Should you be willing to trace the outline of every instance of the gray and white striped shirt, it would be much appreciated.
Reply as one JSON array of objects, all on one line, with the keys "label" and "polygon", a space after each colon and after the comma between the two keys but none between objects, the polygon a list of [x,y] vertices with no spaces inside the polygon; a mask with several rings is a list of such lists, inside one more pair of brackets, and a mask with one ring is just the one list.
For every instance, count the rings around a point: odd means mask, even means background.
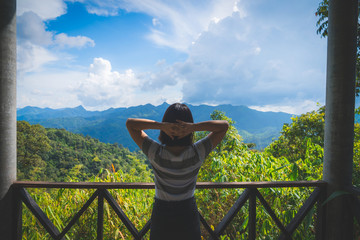
[{"label": "gray and white striped shirt", "polygon": [[201,166],[205,159],[212,150],[211,140],[207,137],[204,138],[192,145],[186,148],[181,154],[175,155],[166,149],[165,146],[160,144],[148,137],[145,137],[142,147],[142,150],[148,158],[153,168],[155,177],[155,197],[162,200],[171,201],[176,201],[188,199],[194,195],[198,173]]}]

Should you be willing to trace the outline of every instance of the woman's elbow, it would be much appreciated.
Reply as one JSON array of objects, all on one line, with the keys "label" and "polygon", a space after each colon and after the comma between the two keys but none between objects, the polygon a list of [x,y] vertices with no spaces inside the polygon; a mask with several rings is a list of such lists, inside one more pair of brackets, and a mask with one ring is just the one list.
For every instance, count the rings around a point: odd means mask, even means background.
[{"label": "woman's elbow", "polygon": [[224,131],[227,131],[229,127],[229,122],[226,120],[224,120]]},{"label": "woman's elbow", "polygon": [[128,129],[133,128],[133,126],[134,120],[132,118],[128,118],[126,122],[126,126]]}]

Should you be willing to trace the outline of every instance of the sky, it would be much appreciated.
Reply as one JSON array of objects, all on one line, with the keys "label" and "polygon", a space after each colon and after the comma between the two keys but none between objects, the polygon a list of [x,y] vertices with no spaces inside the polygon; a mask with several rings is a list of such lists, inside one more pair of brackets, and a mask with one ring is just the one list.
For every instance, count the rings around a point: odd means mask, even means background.
[{"label": "sky", "polygon": [[159,105],[163,103],[183,102],[195,105],[203,104],[216,105],[222,104],[243,105],[262,111],[280,111],[295,114],[300,114],[316,109],[325,103],[326,58],[327,40],[316,34],[316,19],[315,12],[319,4],[319,0],[128,0],[17,0],[17,102],[18,108],[30,106],[57,108],[74,107],[81,105],[88,110],[104,110],[110,108],[127,107],[148,104]]}]

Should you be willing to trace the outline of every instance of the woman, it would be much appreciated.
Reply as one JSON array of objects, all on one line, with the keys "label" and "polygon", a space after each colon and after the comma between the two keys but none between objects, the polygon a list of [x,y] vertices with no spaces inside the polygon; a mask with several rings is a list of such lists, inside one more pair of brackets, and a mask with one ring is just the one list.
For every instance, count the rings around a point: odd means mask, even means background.
[{"label": "woman", "polygon": [[[135,142],[142,150],[148,158],[154,170],[155,182],[155,200],[153,208],[151,220],[150,239],[155,240],[160,240],[179,239],[184,240],[201,239],[199,215],[197,209],[194,194],[198,172],[203,162],[212,149],[216,147],[221,141],[225,135],[228,128],[228,122],[223,120],[214,120],[194,123],[190,109],[184,104],[176,103],[169,106],[165,113],[161,122],[145,119],[135,119],[129,118],[126,123],[129,132],[132,138]],[[159,140],[160,144],[149,138],[143,130],[148,129],[156,129],[160,130]],[[206,131],[210,132],[206,137],[193,144],[193,133],[197,131]]]}]

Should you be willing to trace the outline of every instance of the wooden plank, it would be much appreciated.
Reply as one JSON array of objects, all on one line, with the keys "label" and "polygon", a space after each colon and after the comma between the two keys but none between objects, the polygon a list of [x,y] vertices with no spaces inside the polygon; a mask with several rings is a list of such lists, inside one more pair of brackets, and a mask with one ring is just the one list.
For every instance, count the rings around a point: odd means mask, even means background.
[{"label": "wooden plank", "polygon": [[203,225],[205,229],[211,236],[211,238],[209,239],[213,240],[217,240],[219,239],[215,232],[213,231],[204,218],[199,211],[199,214],[200,220]]},{"label": "wooden plank", "polygon": [[82,189],[154,189],[155,187],[154,183],[129,182],[121,182],[123,183],[117,182],[34,182],[22,181],[18,181],[13,184],[14,187],[35,188],[59,188]]},{"label": "wooden plank", "polygon": [[37,204],[35,201],[26,190],[22,188],[20,191],[22,199],[25,204],[33,214],[39,221],[41,224],[45,229],[51,236],[54,240],[60,234],[59,230],[53,224],[42,210]]},{"label": "wooden plank", "polygon": [[[154,189],[155,187],[154,183],[136,182],[39,182],[21,181],[17,181],[11,186],[15,187],[32,188],[65,188],[88,189]],[[325,187],[327,182],[321,181],[276,181],[274,182],[198,182],[195,186],[199,189],[206,189],[229,188],[266,188],[297,187]]]},{"label": "wooden plank", "polygon": [[322,181],[278,181],[272,182],[268,181],[270,182],[198,182],[196,186],[198,189],[219,188],[267,188],[298,187],[316,187],[321,186],[325,187],[326,186],[326,182]]},{"label": "wooden plank", "polygon": [[[310,210],[312,208],[319,197],[321,192],[319,188],[316,188],[302,206],[299,210],[298,212],[288,225],[286,228],[287,231],[291,236],[295,230],[300,224]],[[287,237],[283,234],[281,234],[279,238],[280,239],[287,239]]]},{"label": "wooden plank", "polygon": [[287,236],[288,239],[291,239],[291,237],[289,233],[287,231],[285,227],[281,222],[274,212],[271,208],[267,201],[264,198],[258,190],[256,190],[256,194],[258,199],[270,216],[274,221],[275,223],[282,232],[283,233]]},{"label": "wooden plank", "polygon": [[97,220],[97,240],[103,240],[103,230],[104,212],[104,199],[103,192],[101,191],[99,191],[98,198],[98,203]]},{"label": "wooden plank", "polygon": [[256,238],[256,194],[254,190],[256,190],[257,189],[252,189],[250,190],[249,203],[249,217],[248,226],[249,236],[249,240],[255,240]]},{"label": "wooden plank", "polygon": [[120,207],[116,201],[110,193],[106,190],[104,190],[104,196],[105,198],[118,216],[130,232],[135,238],[136,239],[140,239],[139,236],[139,232]]},{"label": "wooden plank", "polygon": [[84,205],[75,215],[63,230],[57,238],[58,239],[62,239],[71,228],[78,220],[81,216],[87,209],[95,199],[98,196],[99,192],[98,190],[94,192],[94,193],[87,201]]},{"label": "wooden plank", "polygon": [[214,231],[217,236],[220,236],[238,212],[248,199],[249,197],[250,189],[245,189],[244,191],[237,200],[225,216],[222,220],[217,226]]}]

